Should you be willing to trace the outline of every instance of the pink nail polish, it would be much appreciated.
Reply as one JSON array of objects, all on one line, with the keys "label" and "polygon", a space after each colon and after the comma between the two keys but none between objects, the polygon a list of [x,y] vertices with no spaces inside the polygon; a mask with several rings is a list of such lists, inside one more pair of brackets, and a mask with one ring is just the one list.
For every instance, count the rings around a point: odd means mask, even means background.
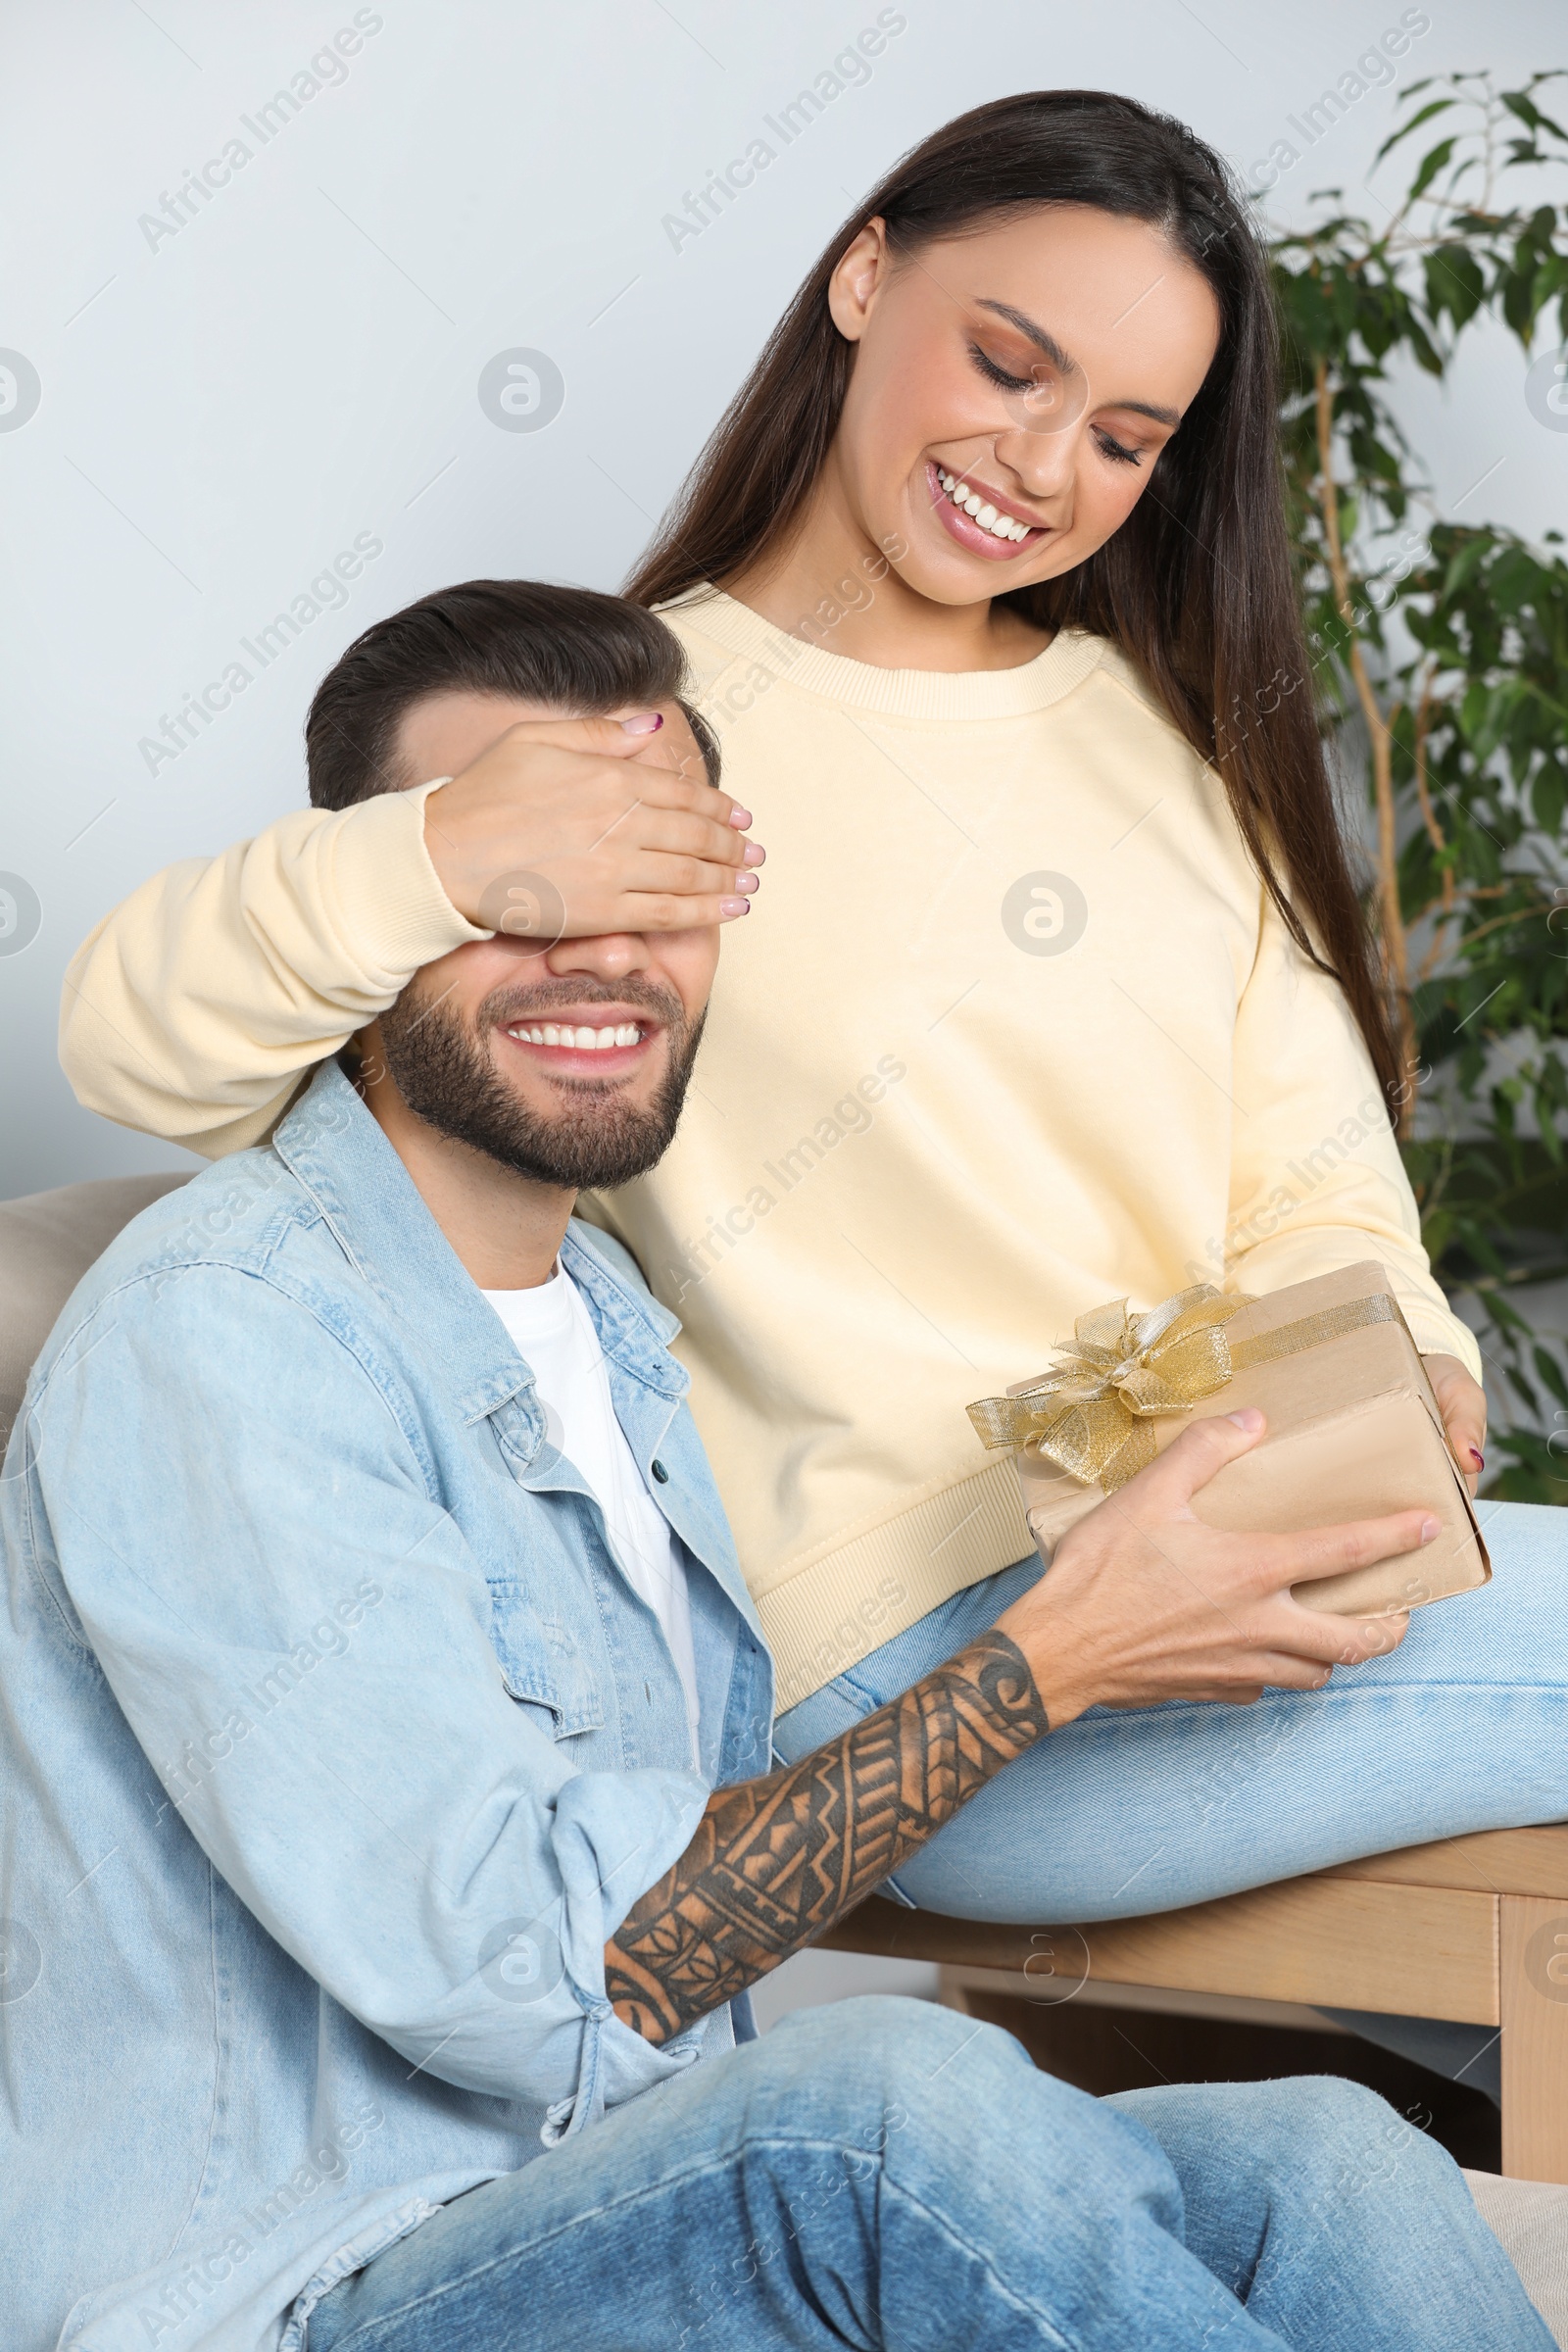
[{"label": "pink nail polish", "polygon": [[720,903],[720,912],[723,917],[730,918],[750,913],[751,907],[751,901],[749,897],[724,898]]},{"label": "pink nail polish", "polygon": [[1469,1448],[1478,1471],[1485,1468],[1485,1458],[1482,1452],[1472,1445]]},{"label": "pink nail polish", "polygon": [[766,852],[758,844],[749,844],[744,854],[743,865],[748,868],[760,866],[765,860]]},{"label": "pink nail polish", "polygon": [[663,723],[662,713],[656,712],[640,713],[620,721],[623,731],[638,735],[650,734],[662,728]]},{"label": "pink nail polish", "polygon": [[748,829],[753,821],[752,813],[748,810],[737,807],[731,810],[729,821],[734,828],[742,830]]},{"label": "pink nail polish", "polygon": [[737,893],[749,897],[757,891],[760,886],[760,877],[751,872],[743,872],[737,875],[735,888]]}]

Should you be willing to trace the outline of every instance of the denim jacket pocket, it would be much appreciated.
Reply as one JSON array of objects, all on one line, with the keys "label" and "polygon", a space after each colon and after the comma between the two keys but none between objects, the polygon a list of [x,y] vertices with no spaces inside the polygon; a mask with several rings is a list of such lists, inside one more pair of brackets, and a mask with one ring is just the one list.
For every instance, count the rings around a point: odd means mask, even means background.
[{"label": "denim jacket pocket", "polygon": [[557,1740],[603,1728],[606,1718],[603,1690],[591,1662],[571,1630],[560,1620],[545,1617],[522,1601],[515,1587],[492,1582],[492,1638],[506,1690],[513,1698],[544,1713],[543,1727]]}]

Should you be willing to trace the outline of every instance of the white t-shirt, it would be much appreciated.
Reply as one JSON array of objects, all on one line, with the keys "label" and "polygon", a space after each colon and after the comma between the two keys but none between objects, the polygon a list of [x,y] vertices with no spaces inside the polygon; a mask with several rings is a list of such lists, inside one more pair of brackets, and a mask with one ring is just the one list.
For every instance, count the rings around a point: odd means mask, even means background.
[{"label": "white t-shirt", "polygon": [[615,1414],[602,1349],[588,1308],[566,1271],[559,1265],[551,1279],[535,1288],[483,1293],[533,1372],[550,1441],[578,1471],[601,1505],[612,1553],[636,1593],[657,1613],[684,1690],[694,1766],[699,1760],[697,1685],[686,1573],[671,1529],[652,1497]]}]

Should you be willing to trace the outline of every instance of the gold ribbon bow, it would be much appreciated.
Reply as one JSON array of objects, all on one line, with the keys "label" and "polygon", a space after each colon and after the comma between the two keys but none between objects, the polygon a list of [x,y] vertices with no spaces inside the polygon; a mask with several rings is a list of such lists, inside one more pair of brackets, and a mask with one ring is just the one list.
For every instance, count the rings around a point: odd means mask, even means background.
[{"label": "gold ribbon bow", "polygon": [[981,1399],[967,1408],[976,1431],[990,1449],[1033,1445],[1042,1455],[1086,1484],[1098,1483],[1109,1494],[1153,1459],[1156,1447],[1150,1418],[1187,1410],[1227,1384],[1236,1371],[1282,1359],[1378,1323],[1398,1324],[1415,1353],[1415,1345],[1393,1294],[1374,1292],[1230,1344],[1222,1326],[1255,1299],[1201,1284],[1176,1294],[1143,1316],[1130,1318],[1123,1298],[1076,1319],[1074,1348],[1059,1353],[1054,1369],[1016,1396]]},{"label": "gold ribbon bow", "polygon": [[1084,1483],[1099,1483],[1108,1494],[1153,1459],[1156,1449],[1151,1418],[1188,1410],[1230,1381],[1235,1367],[1223,1325],[1251,1300],[1202,1283],[1175,1295],[1144,1315],[1130,1316],[1123,1298],[1076,1318],[1074,1347],[1059,1353],[1053,1369],[1016,1396],[981,1399],[966,1409],[983,1443],[993,1448],[1033,1445],[1042,1455]]}]

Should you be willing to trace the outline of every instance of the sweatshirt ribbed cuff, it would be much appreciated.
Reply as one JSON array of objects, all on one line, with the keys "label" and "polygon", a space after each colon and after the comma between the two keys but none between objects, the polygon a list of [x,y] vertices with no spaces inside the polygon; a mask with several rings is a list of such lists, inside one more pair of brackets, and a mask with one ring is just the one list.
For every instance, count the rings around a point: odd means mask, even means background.
[{"label": "sweatshirt ribbed cuff", "polygon": [[399,988],[418,969],[462,945],[493,936],[467,922],[447,898],[424,844],[424,805],[430,794],[450,778],[438,778],[408,790],[380,795],[345,809],[332,820],[330,839],[321,845],[346,947],[363,970],[368,987],[382,993]]},{"label": "sweatshirt ribbed cuff", "polygon": [[1401,1309],[1418,1350],[1424,1356],[1442,1352],[1458,1357],[1479,1383],[1483,1381],[1483,1361],[1478,1344],[1469,1329],[1454,1318],[1445,1317],[1433,1312],[1424,1313],[1401,1299]]}]

